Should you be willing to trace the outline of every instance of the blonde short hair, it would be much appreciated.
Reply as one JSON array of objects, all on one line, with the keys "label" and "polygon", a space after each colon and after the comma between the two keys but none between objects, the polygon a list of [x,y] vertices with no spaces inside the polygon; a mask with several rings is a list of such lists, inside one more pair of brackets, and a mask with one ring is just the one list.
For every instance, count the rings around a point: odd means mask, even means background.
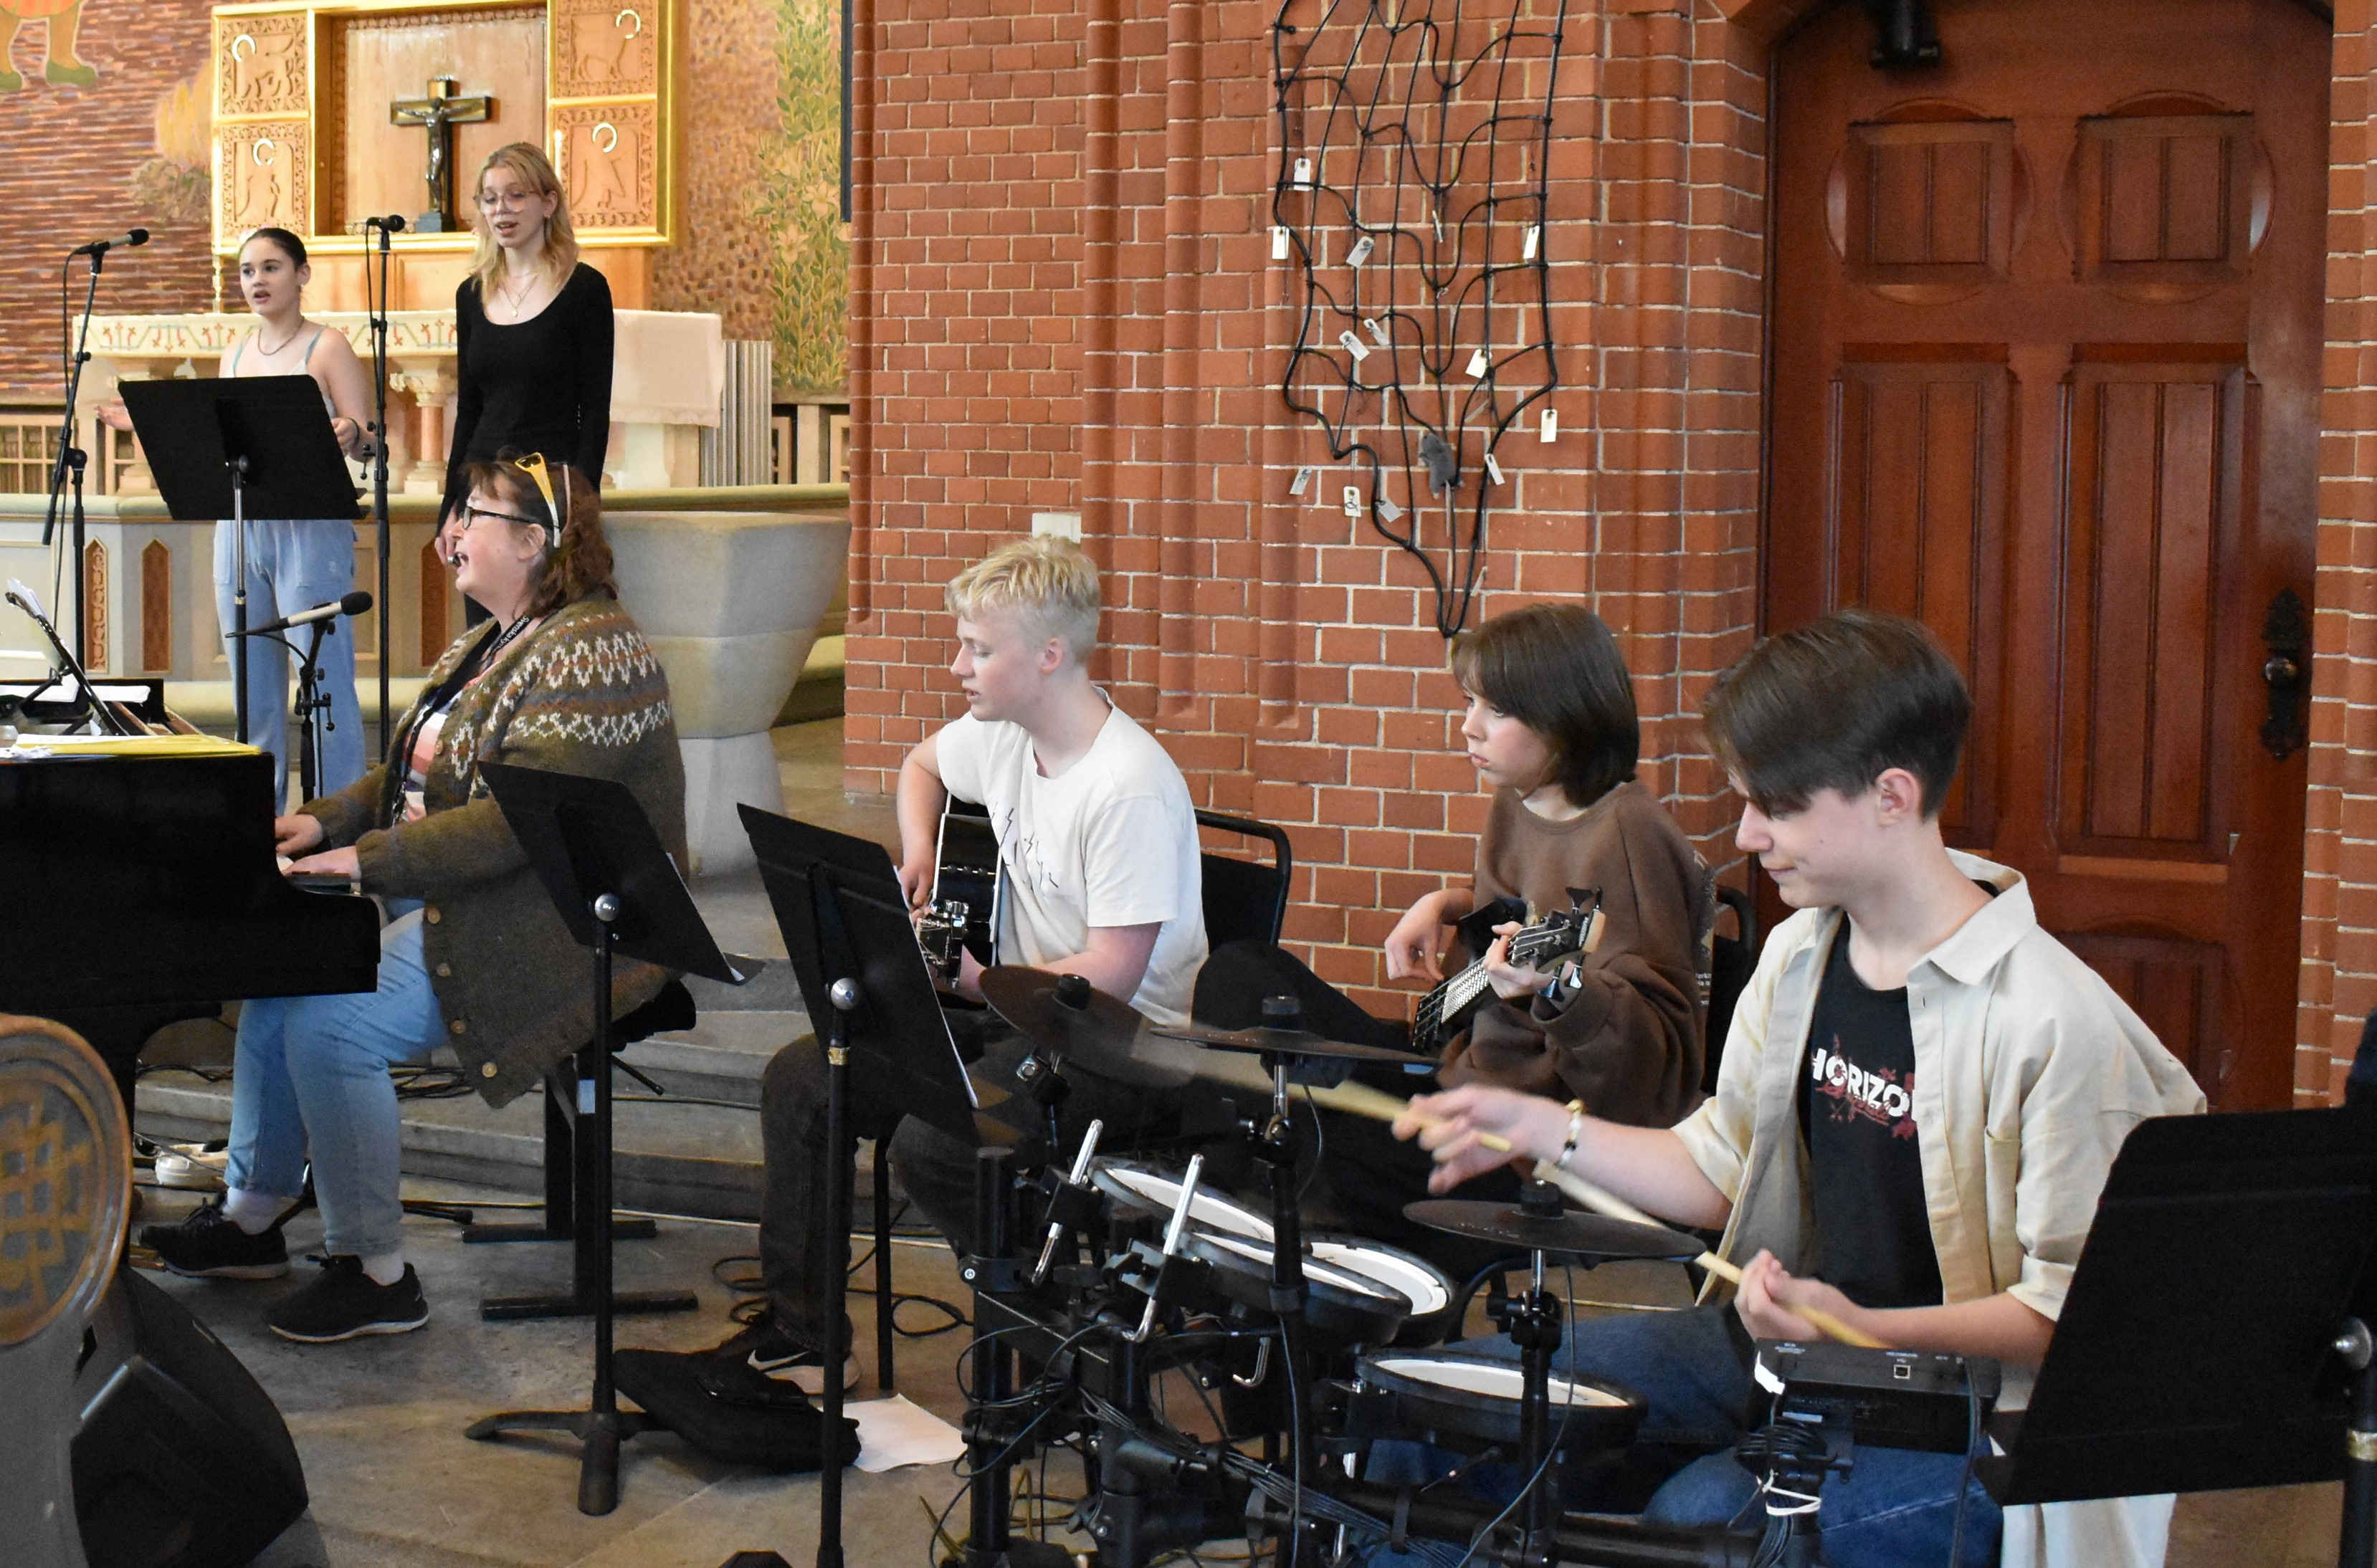
[{"label": "blonde short hair", "polygon": [[1100,604],[1098,571],[1078,546],[1064,539],[1043,536],[1019,540],[1001,546],[958,575],[949,585],[945,602],[958,618],[979,621],[985,612],[1007,612],[1024,621],[1034,635],[1064,639],[1077,663],[1085,663],[1096,646]]}]

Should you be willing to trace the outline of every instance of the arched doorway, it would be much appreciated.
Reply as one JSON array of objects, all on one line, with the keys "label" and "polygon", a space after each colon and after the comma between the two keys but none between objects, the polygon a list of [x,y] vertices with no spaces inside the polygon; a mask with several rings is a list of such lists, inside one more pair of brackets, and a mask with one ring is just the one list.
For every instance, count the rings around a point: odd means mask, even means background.
[{"label": "arched doorway", "polygon": [[1907,73],[1874,67],[1875,26],[1864,7],[1841,4],[1812,18],[1776,46],[1772,171],[1773,291],[1762,620],[1772,631],[1855,602],[1921,616],[1962,660],[1978,704],[1967,766],[1946,812],[1951,841],[2025,872],[2046,923],[2113,982],[2224,1108],[2285,1106],[2291,1098],[2305,782],[2304,746],[2280,725],[2289,616],[2303,628],[2290,662],[2307,671],[2321,392],[2330,30],[2294,0],[1940,0],[1941,65]]}]

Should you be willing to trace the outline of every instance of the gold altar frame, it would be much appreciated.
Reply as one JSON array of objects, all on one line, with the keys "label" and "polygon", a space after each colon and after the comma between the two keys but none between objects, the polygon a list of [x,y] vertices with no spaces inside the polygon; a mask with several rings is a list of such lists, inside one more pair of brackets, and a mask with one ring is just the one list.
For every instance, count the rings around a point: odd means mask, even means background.
[{"label": "gold altar frame", "polygon": [[[518,0],[263,0],[216,6],[211,57],[214,122],[210,200],[215,255],[229,259],[251,225],[235,222],[228,188],[252,166],[293,185],[290,197],[310,253],[328,256],[359,255],[367,245],[363,233],[323,232],[325,193],[331,184],[327,160],[335,151],[321,132],[322,43],[328,26],[342,18],[393,12],[539,9]],[[674,243],[678,222],[680,23],[678,0],[544,0],[546,108],[542,143],[567,184],[569,139],[579,129],[595,136],[633,115],[652,133],[651,221],[577,222],[580,244],[599,248],[662,246]],[[651,26],[655,59],[652,89],[634,92],[568,92],[556,52],[565,24],[599,9]],[[470,252],[475,236],[467,229],[451,233],[400,233],[393,243],[399,253],[428,255]],[[248,72],[250,60],[293,65],[303,59],[303,86],[273,78],[274,65]]]}]

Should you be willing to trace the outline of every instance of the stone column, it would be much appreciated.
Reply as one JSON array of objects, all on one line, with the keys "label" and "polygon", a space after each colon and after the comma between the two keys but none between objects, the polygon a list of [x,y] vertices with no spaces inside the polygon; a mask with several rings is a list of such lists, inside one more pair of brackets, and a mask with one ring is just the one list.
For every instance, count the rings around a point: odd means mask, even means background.
[{"label": "stone column", "polygon": [[445,485],[447,455],[446,400],[456,389],[455,369],[450,359],[429,362],[400,362],[391,369],[390,386],[410,396],[415,404],[417,438],[412,445],[412,462],[401,470],[391,461],[391,475],[400,489],[408,493],[442,493]]}]

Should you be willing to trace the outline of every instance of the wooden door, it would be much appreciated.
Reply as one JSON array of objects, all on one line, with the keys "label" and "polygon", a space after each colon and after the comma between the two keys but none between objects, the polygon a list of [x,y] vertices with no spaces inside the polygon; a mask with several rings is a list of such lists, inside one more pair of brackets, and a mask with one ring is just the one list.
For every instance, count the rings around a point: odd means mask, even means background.
[{"label": "wooden door", "polygon": [[1774,290],[1763,618],[1773,631],[1857,603],[1921,616],[1958,656],[1977,695],[1975,732],[1946,818],[1951,841],[2025,872],[2045,922],[2112,982],[2224,1108],[2285,1106],[2291,1093],[2305,777],[2303,750],[2264,742],[2272,708],[2265,624],[2283,593],[2311,598],[2321,354],[2330,30],[2294,0],[1940,0],[1941,66],[1906,74],[1873,68],[1874,25],[1861,6],[1822,11],[1777,47],[1774,176]]}]

